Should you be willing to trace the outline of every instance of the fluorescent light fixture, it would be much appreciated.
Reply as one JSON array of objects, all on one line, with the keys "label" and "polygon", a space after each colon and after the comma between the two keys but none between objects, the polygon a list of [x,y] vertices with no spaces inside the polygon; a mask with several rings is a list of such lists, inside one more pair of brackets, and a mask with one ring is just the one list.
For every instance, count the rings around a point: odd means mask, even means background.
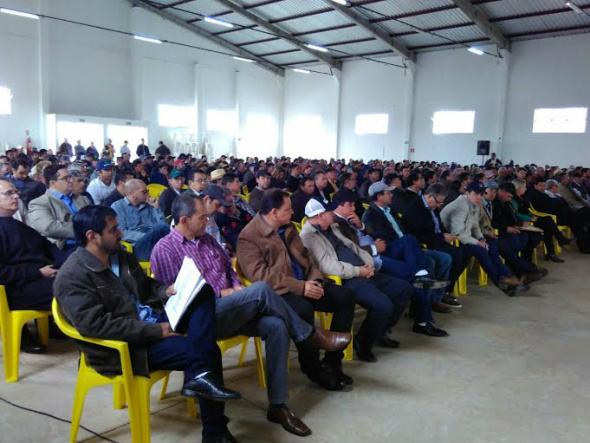
[{"label": "fluorescent light fixture", "polygon": [[351,4],[348,1],[344,0],[331,0],[335,3],[337,3],[344,6],[348,6]]},{"label": "fluorescent light fixture", "polygon": [[472,47],[468,48],[468,51],[475,54],[479,55],[483,55],[484,53],[485,52],[480,49],[475,47]]},{"label": "fluorescent light fixture", "polygon": [[255,60],[244,58],[236,56],[233,56],[233,59],[241,61],[250,63],[254,63],[255,61]]},{"label": "fluorescent light fixture", "polygon": [[328,49],[321,46],[319,46],[312,44],[306,44],[305,46],[309,48],[310,49],[321,52],[328,52]]},{"label": "fluorescent light fixture", "polygon": [[301,73],[304,74],[310,74],[311,71],[304,69],[296,68],[291,69],[295,72]]},{"label": "fluorescent light fixture", "polygon": [[211,17],[205,16],[204,19],[204,21],[210,23],[230,28],[233,28],[234,26],[233,24],[228,22]]},{"label": "fluorescent light fixture", "polygon": [[578,14],[584,14],[584,11],[578,6],[572,2],[570,1],[568,1],[564,4],[567,6],[572,9],[572,10]]},{"label": "fluorescent light fixture", "polygon": [[135,35],[134,34],[134,39],[138,40],[152,43],[161,44],[162,42],[162,41],[157,39],[143,36]]},{"label": "fluorescent light fixture", "polygon": [[39,20],[40,18],[38,15],[30,13],[4,8],[0,8],[0,12],[3,13],[17,16],[21,17],[34,19]]}]

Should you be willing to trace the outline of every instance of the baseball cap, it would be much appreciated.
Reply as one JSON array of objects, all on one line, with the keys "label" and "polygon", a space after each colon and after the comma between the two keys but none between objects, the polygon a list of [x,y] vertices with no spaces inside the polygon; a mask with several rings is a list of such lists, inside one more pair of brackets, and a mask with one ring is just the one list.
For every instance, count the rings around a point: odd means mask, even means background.
[{"label": "baseball cap", "polygon": [[344,188],[340,190],[334,195],[332,202],[335,206],[337,206],[341,204],[351,202],[351,203],[355,203],[357,199],[357,198],[354,193],[350,190],[346,188]]},{"label": "baseball cap", "polygon": [[113,166],[110,160],[100,160],[97,165],[96,169],[97,171],[106,170],[112,168]]},{"label": "baseball cap", "polygon": [[170,172],[169,177],[170,179],[179,178],[177,177],[183,176],[183,172],[181,170],[177,169],[174,169]]},{"label": "baseball cap", "polygon": [[386,190],[390,191],[394,189],[394,187],[390,186],[389,186],[382,181],[378,181],[374,183],[369,187],[368,192],[369,196],[372,196],[378,193],[382,192]]},{"label": "baseball cap", "polygon": [[305,213],[308,218],[311,218],[324,212],[326,212],[326,208],[317,200],[313,198],[308,201],[308,202],[305,207]]},{"label": "baseball cap", "polygon": [[213,199],[218,200],[222,206],[231,207],[232,205],[226,198],[227,194],[231,192],[226,188],[213,184],[209,184],[201,193],[208,196]]},{"label": "baseball cap", "polygon": [[485,193],[485,186],[478,181],[473,181],[468,184],[466,188],[466,192],[476,192],[477,194],[481,194]]},{"label": "baseball cap", "polygon": [[487,180],[484,184],[485,188],[488,189],[498,189],[499,187],[498,183],[494,180]]},{"label": "baseball cap", "polygon": [[180,165],[184,163],[184,159],[179,159],[181,158],[174,160],[174,167],[176,168]]}]

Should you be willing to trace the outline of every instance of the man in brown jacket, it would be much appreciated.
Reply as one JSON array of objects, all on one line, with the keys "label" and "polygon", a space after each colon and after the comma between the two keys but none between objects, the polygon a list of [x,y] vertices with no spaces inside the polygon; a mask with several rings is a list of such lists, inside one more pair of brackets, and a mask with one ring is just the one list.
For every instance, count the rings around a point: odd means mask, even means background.
[{"label": "man in brown jacket", "polygon": [[[290,223],[292,214],[291,203],[288,194],[280,190],[270,190],[263,196],[260,212],[242,231],[238,239],[237,248],[237,258],[242,271],[250,281],[266,281],[307,323],[314,325],[314,311],[334,312],[330,331],[339,332],[350,332],[352,323],[355,304],[355,295],[353,291],[326,282],[314,259],[303,245],[296,230]],[[300,367],[310,380],[329,390],[340,390],[347,385],[352,385],[353,379],[342,372],[343,351],[327,352],[321,364],[318,351],[298,346]]]}]

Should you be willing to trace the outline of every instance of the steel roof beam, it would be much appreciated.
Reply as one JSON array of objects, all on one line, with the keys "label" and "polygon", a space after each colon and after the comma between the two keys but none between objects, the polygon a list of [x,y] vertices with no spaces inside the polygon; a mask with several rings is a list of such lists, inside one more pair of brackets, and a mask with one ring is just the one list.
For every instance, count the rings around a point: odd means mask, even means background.
[{"label": "steel roof beam", "polygon": [[499,49],[504,49],[510,52],[511,50],[511,43],[502,33],[499,28],[492,24],[484,13],[478,9],[468,0],[452,0],[455,5],[478,27],[481,32],[497,45]]},{"label": "steel roof beam", "polygon": [[378,40],[384,43],[401,56],[410,60],[415,61],[416,57],[414,53],[409,50],[405,45],[392,39],[386,32],[369,22],[369,20],[363,17],[348,7],[328,0],[321,0],[334,9],[358,26],[371,34]]},{"label": "steel roof beam", "polygon": [[283,76],[285,72],[283,68],[268,61],[225,40],[215,36],[207,31],[191,25],[173,14],[159,9],[141,0],[126,0],[134,6],[143,8],[157,15],[165,20],[169,21],[192,33],[205,38],[219,45],[236,53],[235,55],[254,60],[258,62],[259,66],[275,74]]},{"label": "steel roof beam", "polygon": [[336,60],[328,54],[316,51],[309,48],[306,45],[281,28],[273,24],[269,23],[269,19],[251,12],[240,5],[230,0],[215,0],[219,3],[234,11],[237,14],[255,23],[263,29],[276,35],[288,43],[313,56],[319,59],[334,69],[341,69],[342,63]]}]

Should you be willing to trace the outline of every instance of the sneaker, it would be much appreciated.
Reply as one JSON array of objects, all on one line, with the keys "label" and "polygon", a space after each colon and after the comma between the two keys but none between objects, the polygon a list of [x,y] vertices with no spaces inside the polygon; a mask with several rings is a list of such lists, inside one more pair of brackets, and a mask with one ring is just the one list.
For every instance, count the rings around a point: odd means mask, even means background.
[{"label": "sneaker", "polygon": [[431,306],[432,311],[439,313],[446,314],[450,314],[451,312],[452,311],[450,307],[445,305],[445,304],[438,302],[437,303],[433,303]]},{"label": "sneaker", "polygon": [[463,306],[462,305],[457,298],[456,299],[453,295],[446,293],[441,300],[442,304],[452,308],[460,308]]}]

